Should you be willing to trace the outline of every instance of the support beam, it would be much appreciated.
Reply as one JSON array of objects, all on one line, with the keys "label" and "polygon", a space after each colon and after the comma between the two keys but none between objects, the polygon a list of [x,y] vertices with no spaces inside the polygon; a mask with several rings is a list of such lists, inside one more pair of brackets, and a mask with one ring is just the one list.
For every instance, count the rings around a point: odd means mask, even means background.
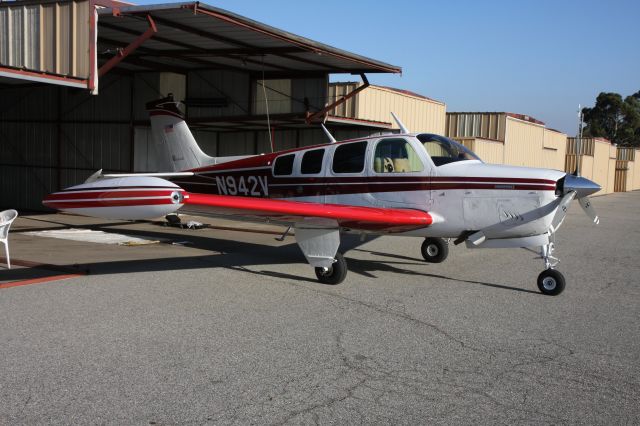
[{"label": "support beam", "polygon": [[365,89],[370,85],[364,73],[361,73],[360,75],[363,81],[363,85],[357,88],[351,92],[332,103],[328,105],[319,111],[311,114],[308,113],[306,120],[307,124],[309,124],[313,121],[324,116],[327,113],[356,95],[360,92]]},{"label": "support beam", "polygon": [[122,50],[118,52],[118,54],[112,58],[100,68],[98,73],[99,77],[103,76],[134,51],[147,40],[152,37],[158,32],[154,20],[147,14],[147,19],[149,24],[149,28],[135,40]]}]

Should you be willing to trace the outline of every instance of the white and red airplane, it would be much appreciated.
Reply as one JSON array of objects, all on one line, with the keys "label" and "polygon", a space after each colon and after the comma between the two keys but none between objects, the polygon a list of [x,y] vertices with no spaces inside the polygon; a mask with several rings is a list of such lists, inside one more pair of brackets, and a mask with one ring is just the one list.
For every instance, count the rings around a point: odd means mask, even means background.
[{"label": "white and red airplane", "polygon": [[425,133],[410,133],[394,114],[402,133],[336,142],[324,127],[331,143],[247,157],[210,157],[199,149],[173,97],[148,103],[153,135],[160,152],[165,154],[168,172],[136,174],[95,174],[84,183],[46,196],[43,205],[59,210],[108,219],[152,219],[180,210],[194,214],[220,216],[280,224],[294,229],[297,243],[322,283],[337,284],[346,278],[347,264],[339,250],[341,232],[424,237],[421,251],[426,262],[439,263],[447,258],[449,238],[473,248],[537,248],[546,268],[538,277],[537,286],[546,295],[559,295],[566,285],[563,275],[555,269],[558,260],[552,256],[554,235],[564,220],[569,203],[575,198],[596,224],[598,219],[587,196],[599,191],[601,186],[584,178],[554,170],[485,164],[470,150],[446,137]]}]

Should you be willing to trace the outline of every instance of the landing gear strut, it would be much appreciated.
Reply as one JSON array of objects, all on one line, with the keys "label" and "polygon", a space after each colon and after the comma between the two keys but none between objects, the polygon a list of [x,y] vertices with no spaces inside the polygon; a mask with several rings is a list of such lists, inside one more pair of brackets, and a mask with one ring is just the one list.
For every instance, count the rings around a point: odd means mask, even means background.
[{"label": "landing gear strut", "polygon": [[339,284],[344,281],[347,274],[347,265],[346,261],[341,253],[337,252],[335,256],[335,260],[332,265],[328,268],[320,267],[315,267],[315,272],[317,277],[320,282],[326,284],[335,285]]},{"label": "landing gear strut", "polygon": [[546,270],[539,274],[537,281],[537,285],[539,289],[543,294],[553,296],[559,295],[565,289],[565,278],[561,273],[553,268],[559,263],[558,259],[552,256],[554,249],[554,243],[550,241],[550,243],[541,247],[541,256],[545,263]]},{"label": "landing gear strut", "polygon": [[425,260],[430,263],[441,263],[447,258],[449,249],[447,241],[441,238],[425,238],[424,242],[422,243],[421,250],[422,255]]}]

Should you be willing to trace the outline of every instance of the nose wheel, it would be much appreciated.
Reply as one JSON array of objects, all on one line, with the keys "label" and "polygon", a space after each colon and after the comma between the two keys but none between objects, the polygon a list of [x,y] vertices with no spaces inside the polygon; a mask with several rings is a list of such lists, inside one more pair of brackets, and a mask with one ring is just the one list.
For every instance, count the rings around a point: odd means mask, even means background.
[{"label": "nose wheel", "polygon": [[537,281],[537,285],[539,289],[543,294],[553,296],[559,295],[563,291],[565,287],[565,279],[563,275],[558,271],[554,269],[548,269],[539,274]]},{"label": "nose wheel", "polygon": [[441,263],[446,259],[448,255],[449,249],[447,241],[441,238],[426,238],[422,244],[421,249],[421,253],[426,262],[433,263]]}]

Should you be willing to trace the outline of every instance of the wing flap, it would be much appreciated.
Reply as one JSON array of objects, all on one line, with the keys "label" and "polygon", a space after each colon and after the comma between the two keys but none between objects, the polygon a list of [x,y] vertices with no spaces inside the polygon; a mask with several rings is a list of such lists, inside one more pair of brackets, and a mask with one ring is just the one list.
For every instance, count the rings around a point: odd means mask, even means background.
[{"label": "wing flap", "polygon": [[340,226],[352,229],[392,233],[409,231],[430,226],[433,222],[433,218],[429,213],[420,210],[374,207],[366,207],[291,201],[237,196],[232,196],[190,193],[189,197],[185,197],[185,208],[196,213],[228,215],[234,215],[261,220],[275,220],[294,224],[302,221],[306,218],[320,218],[336,220]]}]

